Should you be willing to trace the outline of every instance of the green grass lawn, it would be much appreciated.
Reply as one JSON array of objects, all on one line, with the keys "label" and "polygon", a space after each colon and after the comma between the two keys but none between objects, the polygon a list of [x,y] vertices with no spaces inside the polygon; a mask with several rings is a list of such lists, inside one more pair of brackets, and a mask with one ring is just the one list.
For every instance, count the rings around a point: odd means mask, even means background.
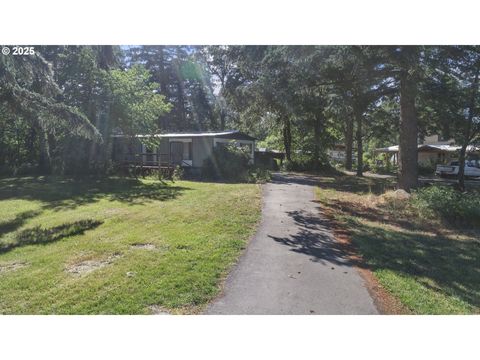
[{"label": "green grass lawn", "polygon": [[175,313],[196,313],[218,294],[223,279],[246,245],[260,216],[260,193],[258,184],[226,184],[180,181],[164,184],[156,180],[143,180],[112,178],[104,180],[79,180],[40,177],[0,179],[0,314],[147,314],[153,307]]},{"label": "green grass lawn", "polygon": [[386,180],[348,176],[322,176],[317,192],[317,197],[322,205],[330,210],[341,225],[347,229],[354,243],[368,266],[382,285],[414,314],[471,314],[480,312],[480,231],[474,229],[466,230],[451,227],[439,220],[427,219],[408,211],[408,207],[386,205],[379,195],[393,187],[392,180]]}]

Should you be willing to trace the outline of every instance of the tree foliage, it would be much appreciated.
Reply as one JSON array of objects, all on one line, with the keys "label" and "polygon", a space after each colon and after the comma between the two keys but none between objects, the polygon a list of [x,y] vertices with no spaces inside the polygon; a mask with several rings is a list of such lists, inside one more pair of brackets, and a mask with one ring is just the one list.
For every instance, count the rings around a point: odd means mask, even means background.
[{"label": "tree foliage", "polygon": [[124,134],[131,136],[138,134],[152,134],[158,131],[157,119],[164,114],[169,112],[171,108],[171,104],[165,102],[165,96],[157,92],[158,84],[150,81],[150,73],[142,65],[136,65],[126,70],[120,69],[112,70],[108,79],[108,83],[111,94],[111,100],[110,115],[116,128]]},{"label": "tree foliage", "polygon": [[107,172],[110,167],[113,134],[120,132],[129,136],[166,131],[199,131],[235,128],[256,136],[260,145],[284,151],[290,164],[298,161],[311,168],[319,168],[328,162],[327,151],[342,142],[346,148],[346,169],[354,169],[360,177],[375,147],[400,144],[399,185],[406,190],[416,186],[417,179],[417,138],[437,132],[452,137],[463,147],[459,158],[464,161],[468,145],[478,141],[480,132],[479,91],[480,52],[477,46],[129,46],[41,46],[36,48],[36,56],[0,56],[0,156],[2,171],[12,172],[28,165],[43,171],[93,173]]}]

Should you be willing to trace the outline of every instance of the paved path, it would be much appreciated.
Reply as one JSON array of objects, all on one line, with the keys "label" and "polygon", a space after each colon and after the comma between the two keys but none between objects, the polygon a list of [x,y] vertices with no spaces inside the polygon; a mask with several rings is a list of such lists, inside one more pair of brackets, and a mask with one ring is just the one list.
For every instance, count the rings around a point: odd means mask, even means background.
[{"label": "paved path", "polygon": [[335,241],[320,213],[317,205],[314,201],[314,178],[304,176],[276,174],[272,182],[263,186],[263,200],[262,221],[258,230],[238,264],[227,279],[223,295],[211,304],[207,310],[206,314],[377,314],[372,298],[364,286],[363,280],[349,262],[340,244]]}]

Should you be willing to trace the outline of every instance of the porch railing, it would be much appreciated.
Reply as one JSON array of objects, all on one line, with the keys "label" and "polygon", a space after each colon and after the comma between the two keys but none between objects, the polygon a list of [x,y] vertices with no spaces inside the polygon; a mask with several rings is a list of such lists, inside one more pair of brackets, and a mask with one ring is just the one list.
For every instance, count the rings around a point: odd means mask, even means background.
[{"label": "porch railing", "polygon": [[121,160],[121,162],[125,165],[150,166],[154,167],[163,166],[172,166],[169,155],[168,154],[146,153],[137,153],[133,154],[124,154]]},{"label": "porch railing", "polygon": [[134,154],[124,154],[120,162],[124,165],[131,165],[147,167],[171,167],[177,165],[184,167],[192,167],[192,160],[183,160],[178,164],[173,162],[169,155],[170,154],[144,153],[136,153]]}]

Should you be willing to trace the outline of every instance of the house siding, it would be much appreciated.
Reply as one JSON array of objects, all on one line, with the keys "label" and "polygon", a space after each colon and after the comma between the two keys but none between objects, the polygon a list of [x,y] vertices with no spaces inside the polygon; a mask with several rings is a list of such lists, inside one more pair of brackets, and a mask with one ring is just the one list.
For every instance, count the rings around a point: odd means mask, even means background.
[{"label": "house siding", "polygon": [[167,138],[163,138],[160,140],[159,149],[159,153],[162,154],[169,154],[169,139]]},{"label": "house siding", "polygon": [[[205,160],[211,156],[216,142],[231,142],[251,145],[252,163],[254,162],[255,139],[245,134],[237,132],[228,132],[224,133],[217,133],[195,134],[182,133],[160,135],[160,140],[158,148],[149,150],[141,139],[145,136],[140,134],[135,142],[134,149],[127,146],[128,138],[120,135],[114,137],[114,150],[112,155],[112,159],[117,162],[127,165],[141,161],[143,165],[154,166],[162,166],[171,165],[172,161],[179,164],[177,152],[175,155],[176,160],[172,159],[171,148],[171,142],[177,142],[190,143],[187,156],[184,148],[183,159],[181,162],[182,166],[196,172],[202,168]],[[178,152],[178,147],[175,148]]]},{"label": "house siding", "polygon": [[193,167],[202,167],[205,160],[212,154],[213,148],[213,137],[193,137],[192,140],[192,155],[193,159],[192,164]]},{"label": "house siding", "polygon": [[447,163],[457,156],[456,155],[455,153],[441,152],[443,151],[427,152],[419,151],[418,154],[418,163],[425,164],[425,165],[434,164],[438,164]]}]

